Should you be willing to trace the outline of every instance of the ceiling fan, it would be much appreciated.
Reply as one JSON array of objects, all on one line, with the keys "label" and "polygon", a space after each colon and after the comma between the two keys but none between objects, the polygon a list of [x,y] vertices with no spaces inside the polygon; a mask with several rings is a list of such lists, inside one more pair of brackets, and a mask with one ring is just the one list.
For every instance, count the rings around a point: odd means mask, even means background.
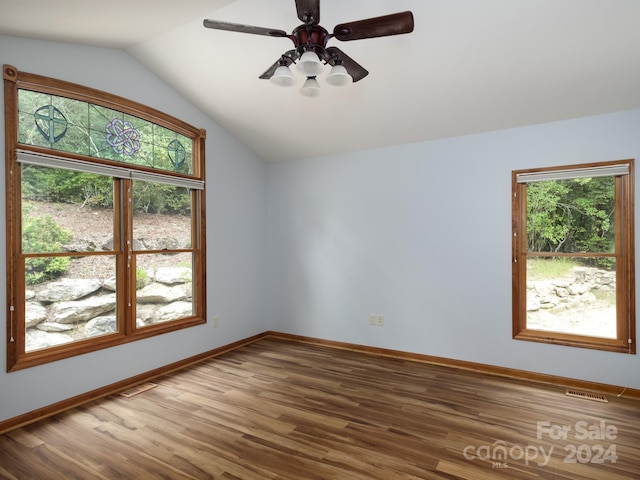
[{"label": "ceiling fan", "polygon": [[413,14],[408,11],[335,25],[332,34],[320,25],[320,0],[295,0],[297,15],[303,24],[297,27],[289,34],[282,30],[205,19],[203,25],[208,28],[275,37],[286,37],[293,41],[294,49],[287,51],[258,78],[269,79],[278,85],[289,86],[295,84],[296,80],[288,66],[296,63],[297,69],[307,78],[300,92],[307,96],[316,96],[320,94],[320,88],[316,78],[328,63],[332,68],[326,80],[330,85],[343,86],[360,80],[368,75],[368,71],[338,48],[333,46],[327,47],[327,42],[332,38],[342,41],[348,41],[409,33],[413,31],[414,25]]}]

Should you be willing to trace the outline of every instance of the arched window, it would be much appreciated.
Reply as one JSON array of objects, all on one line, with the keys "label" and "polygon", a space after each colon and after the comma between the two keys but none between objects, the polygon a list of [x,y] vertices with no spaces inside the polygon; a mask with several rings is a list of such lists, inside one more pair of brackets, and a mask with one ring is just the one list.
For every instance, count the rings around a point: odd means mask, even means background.
[{"label": "arched window", "polygon": [[4,65],[6,147],[8,346],[8,371],[15,370],[188,327],[205,322],[205,132],[157,110],[111,94],[59,80],[17,71],[13,66]]}]

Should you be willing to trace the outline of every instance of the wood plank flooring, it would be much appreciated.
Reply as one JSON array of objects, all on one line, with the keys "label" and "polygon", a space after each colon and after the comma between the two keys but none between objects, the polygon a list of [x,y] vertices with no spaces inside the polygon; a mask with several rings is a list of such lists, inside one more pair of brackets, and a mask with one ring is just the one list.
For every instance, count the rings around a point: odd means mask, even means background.
[{"label": "wood plank flooring", "polygon": [[614,396],[606,404],[567,396],[562,388],[485,375],[457,369],[274,338],[267,338],[172,374],[155,379],[157,387],[130,398],[113,395],[0,436],[0,478],[24,480],[117,479],[293,479],[387,480],[394,479],[594,479],[611,480],[640,478],[640,402]]}]

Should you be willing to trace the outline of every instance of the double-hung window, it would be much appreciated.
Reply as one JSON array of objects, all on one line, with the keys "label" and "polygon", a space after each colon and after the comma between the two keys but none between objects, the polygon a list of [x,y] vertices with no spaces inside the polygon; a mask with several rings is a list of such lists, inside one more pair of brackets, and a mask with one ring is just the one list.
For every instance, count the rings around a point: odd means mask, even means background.
[{"label": "double-hung window", "polygon": [[13,66],[4,65],[6,162],[7,250],[7,371],[15,370],[205,323],[205,187],[204,150],[205,132],[157,110],[108,93],[54,79],[17,71]]},{"label": "double-hung window", "polygon": [[635,354],[634,193],[633,160],[624,160],[571,166],[514,171],[512,175],[513,205],[513,338],[518,339]]}]

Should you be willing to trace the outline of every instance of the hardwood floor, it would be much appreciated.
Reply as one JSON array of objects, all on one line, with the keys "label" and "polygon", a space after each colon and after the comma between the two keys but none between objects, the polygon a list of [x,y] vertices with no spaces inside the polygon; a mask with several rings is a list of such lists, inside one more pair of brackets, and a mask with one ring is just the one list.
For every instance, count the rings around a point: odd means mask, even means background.
[{"label": "hardwood floor", "polygon": [[562,388],[485,375],[458,369],[273,338],[267,338],[153,381],[158,386],[128,399],[116,394],[0,436],[0,479],[41,479],[278,479],[367,479],[640,479],[640,401],[612,396],[607,403],[568,397]]}]

